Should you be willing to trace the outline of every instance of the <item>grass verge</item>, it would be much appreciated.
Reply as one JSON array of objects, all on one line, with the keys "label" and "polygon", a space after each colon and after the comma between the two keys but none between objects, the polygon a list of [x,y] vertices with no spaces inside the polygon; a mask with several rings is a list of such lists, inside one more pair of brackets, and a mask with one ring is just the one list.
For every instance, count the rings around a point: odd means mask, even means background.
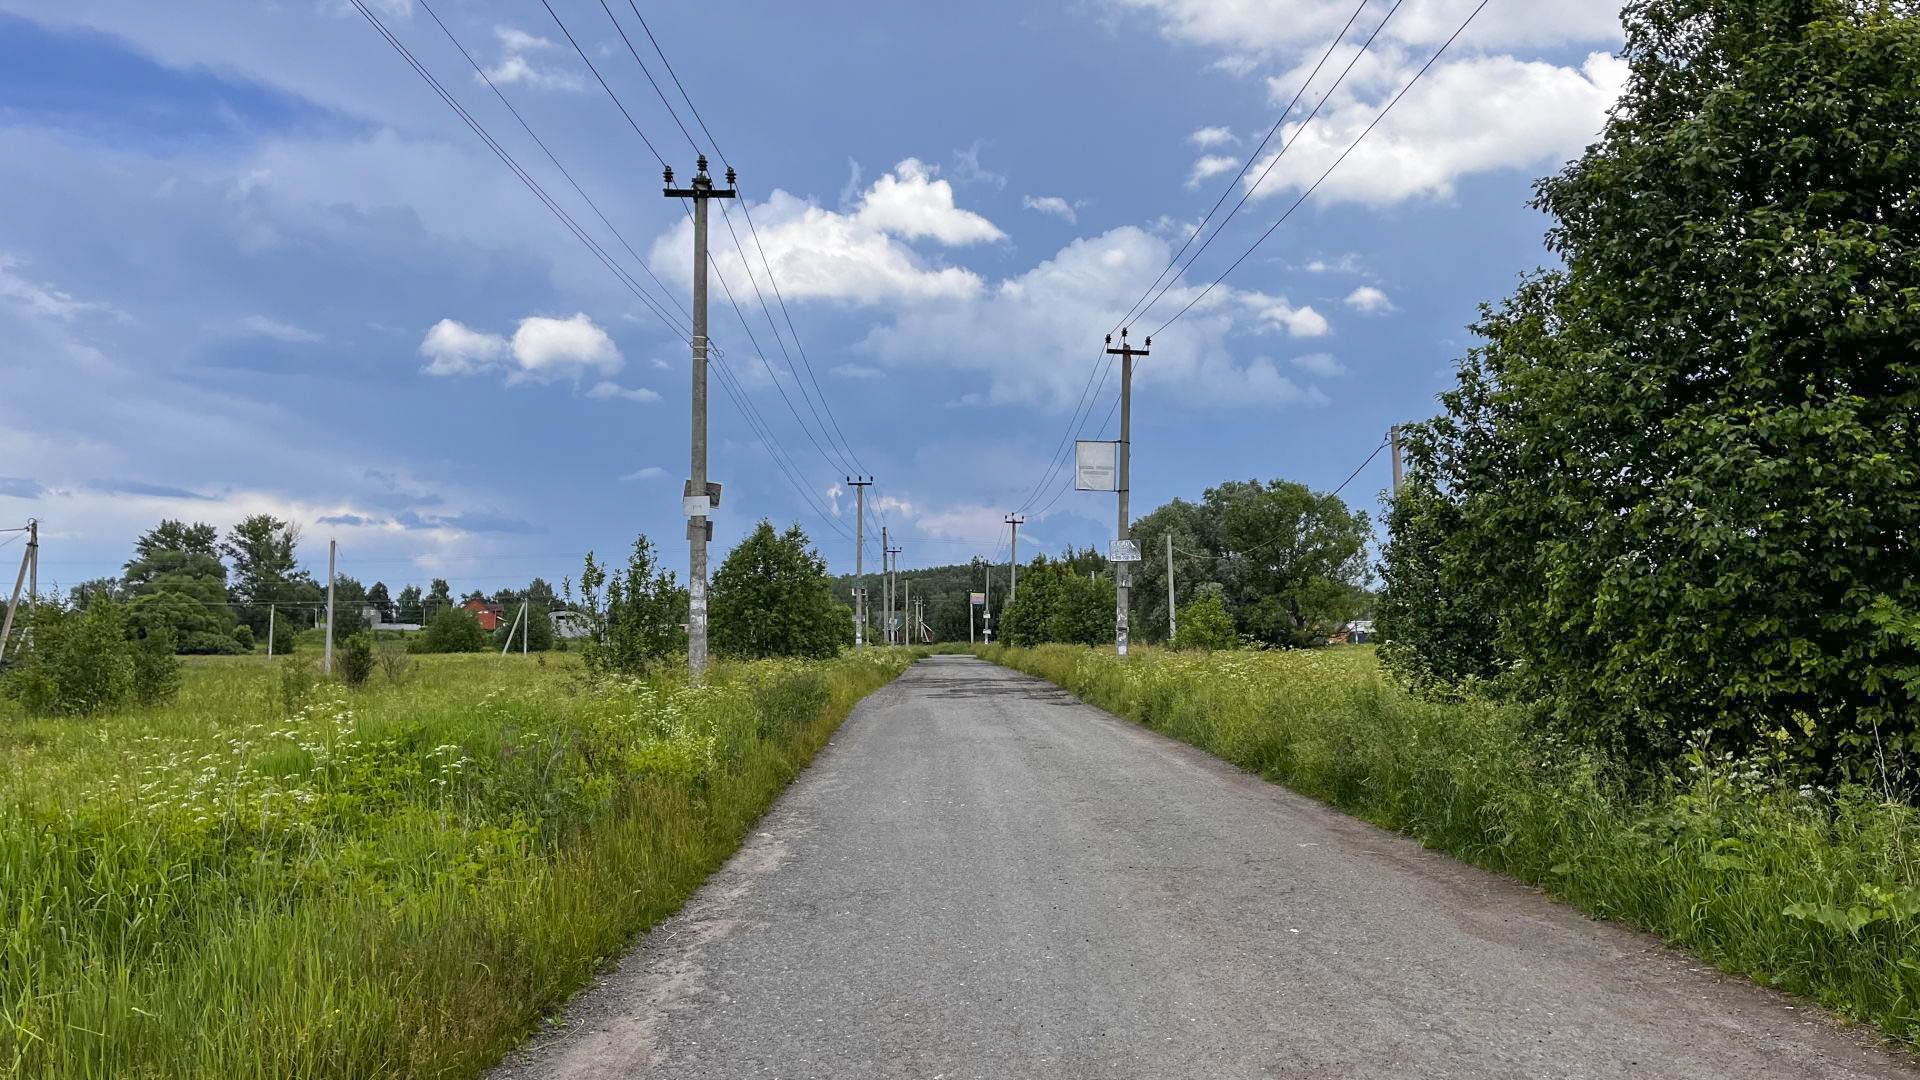
[{"label": "grass verge", "polygon": [[0,714],[0,1075],[40,1078],[437,1077],[477,1075],[641,931],[670,913],[730,854],[783,786],[804,767],[858,700],[898,675],[913,658],[906,650],[871,650],[836,662],[720,664],[700,689],[674,677],[589,686],[566,658],[421,657],[397,680],[377,674],[374,688],[350,693],[294,668],[238,657],[193,665],[179,701],[162,709],[81,721],[30,721]]},{"label": "grass verge", "polygon": [[1018,650],[997,646],[976,650],[986,659],[1046,679],[1095,704],[1379,825],[1411,834],[1426,844],[1537,885],[1592,914],[1645,928],[1730,970],[1805,997],[1911,1044],[1920,1043],[1920,896],[1914,863],[1915,810],[1866,790],[1829,791],[1785,786],[1771,779],[1765,763],[1735,762],[1700,749],[1675,778],[1628,777],[1588,751],[1538,735],[1520,710],[1481,703],[1443,704],[1413,699],[1381,674],[1369,647],[1281,653],[1171,653],[1145,649],[1124,662],[1101,650],[1056,646]]}]

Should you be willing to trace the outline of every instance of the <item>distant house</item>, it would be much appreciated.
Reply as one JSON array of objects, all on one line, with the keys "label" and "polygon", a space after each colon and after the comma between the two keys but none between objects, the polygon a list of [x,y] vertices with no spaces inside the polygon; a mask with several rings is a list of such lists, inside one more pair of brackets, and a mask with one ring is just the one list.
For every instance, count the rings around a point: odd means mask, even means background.
[{"label": "distant house", "polygon": [[1345,629],[1344,636],[1346,643],[1357,644],[1366,644],[1372,641],[1375,635],[1375,624],[1373,619],[1351,621]]},{"label": "distant house", "polygon": [[418,623],[405,623],[388,621],[383,610],[374,606],[367,606],[362,609],[364,622],[369,629],[376,631],[396,632],[415,631],[424,628]]},{"label": "distant house", "polygon": [[564,639],[573,640],[588,637],[591,632],[591,626],[587,615],[581,612],[569,610],[557,610],[550,613],[550,618],[555,636]]},{"label": "distant house", "polygon": [[505,613],[501,606],[475,598],[469,599],[462,604],[462,609],[474,615],[483,630],[490,632],[497,630],[504,620]]}]

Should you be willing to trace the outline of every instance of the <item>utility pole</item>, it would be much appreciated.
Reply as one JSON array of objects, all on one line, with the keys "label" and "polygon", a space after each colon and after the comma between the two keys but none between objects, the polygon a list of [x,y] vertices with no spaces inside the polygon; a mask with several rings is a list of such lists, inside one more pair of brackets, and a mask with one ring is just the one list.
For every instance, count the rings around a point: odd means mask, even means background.
[{"label": "utility pole", "polygon": [[985,566],[984,610],[983,617],[984,628],[983,633],[986,643],[991,644],[992,640],[991,577],[991,562]]},{"label": "utility pole", "polygon": [[726,170],[727,190],[715,189],[704,153],[697,159],[697,172],[690,188],[674,189],[672,167],[663,168],[665,198],[690,198],[693,202],[694,236],[692,303],[691,454],[690,477],[683,491],[683,510],[688,518],[689,560],[689,667],[692,678],[699,681],[707,667],[708,643],[707,550],[712,535],[711,510],[719,505],[719,485],[710,483],[707,476],[708,437],[707,424],[708,337],[707,296],[709,199],[736,197],[736,173],[730,165]]},{"label": "utility pole", "polygon": [[1018,561],[1017,542],[1018,528],[1025,523],[1024,515],[1014,514],[1008,514],[1004,520],[1011,527],[1010,558],[1010,585],[1008,595],[1008,602],[1012,603],[1017,597],[1017,573]]},{"label": "utility pole", "polygon": [[274,657],[275,606],[270,603],[269,614],[268,643],[267,655],[270,660]]},{"label": "utility pole", "polygon": [[895,547],[887,550],[890,560],[888,575],[887,634],[890,644],[899,644],[899,638],[894,621],[901,594],[901,584],[898,577],[899,567],[899,555],[903,553],[903,549]]},{"label": "utility pole", "polygon": [[1392,471],[1392,491],[1396,498],[1401,489],[1403,477],[1403,451],[1399,425],[1390,426],[1389,437],[1391,445]]},{"label": "utility pole", "polygon": [[888,528],[883,525],[882,536],[882,569],[881,567],[883,601],[881,626],[883,642],[891,645],[891,632],[890,625],[892,602],[890,567],[892,552],[889,542]]},{"label": "utility pole", "polygon": [[903,625],[902,644],[912,645],[914,636],[911,625],[912,615],[911,585],[910,578],[902,582],[903,589],[902,616]]},{"label": "utility pole", "polygon": [[[1145,339],[1146,348],[1135,349],[1127,343],[1127,330],[1122,328],[1120,349],[1113,348],[1110,334],[1106,340],[1106,353],[1122,357],[1118,477],[1118,518],[1117,541],[1130,541],[1129,499],[1130,493],[1130,417],[1131,383],[1134,357],[1150,355],[1151,337]],[[1125,561],[1116,561],[1116,654],[1123,657],[1128,654],[1129,632],[1129,606],[1132,570],[1132,563]]]},{"label": "utility pole", "polygon": [[1166,533],[1166,550],[1168,603],[1169,645],[1175,644],[1177,640],[1176,599],[1174,573],[1172,532]]},{"label": "utility pole", "polygon": [[334,616],[337,550],[337,541],[329,540],[329,579],[327,588],[326,615],[323,662],[323,674],[331,676],[334,639]]},{"label": "utility pole", "polygon": [[865,646],[866,606],[866,593],[863,571],[864,541],[864,498],[865,488],[873,483],[873,478],[869,476],[864,478],[848,477],[847,484],[855,488],[857,504],[856,530],[855,647],[862,650]]},{"label": "utility pole", "polygon": [[29,579],[27,595],[31,601],[37,601],[39,597],[37,583],[38,553],[38,519],[28,519],[28,541],[26,547],[28,557],[28,569]]},{"label": "utility pole", "polygon": [[[23,551],[20,565],[3,620],[0,624],[0,660],[4,660],[7,644],[10,640],[11,630],[15,620],[21,597],[21,592],[28,569],[30,558],[29,554]],[[20,531],[16,529],[7,531]]]}]

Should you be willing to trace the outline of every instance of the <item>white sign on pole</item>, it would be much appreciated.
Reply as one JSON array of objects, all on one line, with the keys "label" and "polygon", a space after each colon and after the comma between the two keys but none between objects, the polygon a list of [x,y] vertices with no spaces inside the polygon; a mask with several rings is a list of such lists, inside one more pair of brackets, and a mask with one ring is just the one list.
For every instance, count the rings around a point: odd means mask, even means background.
[{"label": "white sign on pole", "polygon": [[972,606],[983,606],[986,602],[985,594],[981,592],[974,592],[970,594],[970,602]]},{"label": "white sign on pole", "polygon": [[1078,491],[1118,491],[1118,443],[1111,441],[1083,441],[1076,441],[1075,472],[1075,486]]},{"label": "white sign on pole", "polygon": [[1110,542],[1109,561],[1117,563],[1136,563],[1142,561],[1141,551],[1139,543],[1133,540],[1115,540]]}]

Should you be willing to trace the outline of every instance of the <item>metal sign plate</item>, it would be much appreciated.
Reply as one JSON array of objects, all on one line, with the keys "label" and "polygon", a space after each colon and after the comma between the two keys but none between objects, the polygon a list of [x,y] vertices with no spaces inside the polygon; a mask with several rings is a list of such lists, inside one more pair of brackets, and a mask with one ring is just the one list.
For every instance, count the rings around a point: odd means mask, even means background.
[{"label": "metal sign plate", "polygon": [[974,606],[983,606],[986,602],[985,594],[981,592],[974,592],[970,594],[970,603]]},{"label": "metal sign plate", "polygon": [[1083,441],[1076,441],[1075,468],[1075,490],[1090,491],[1118,491],[1118,443],[1110,441]]},{"label": "metal sign plate", "polygon": [[1136,563],[1142,561],[1141,551],[1139,543],[1133,540],[1115,540],[1110,542],[1109,555],[1109,561],[1117,563]]}]

